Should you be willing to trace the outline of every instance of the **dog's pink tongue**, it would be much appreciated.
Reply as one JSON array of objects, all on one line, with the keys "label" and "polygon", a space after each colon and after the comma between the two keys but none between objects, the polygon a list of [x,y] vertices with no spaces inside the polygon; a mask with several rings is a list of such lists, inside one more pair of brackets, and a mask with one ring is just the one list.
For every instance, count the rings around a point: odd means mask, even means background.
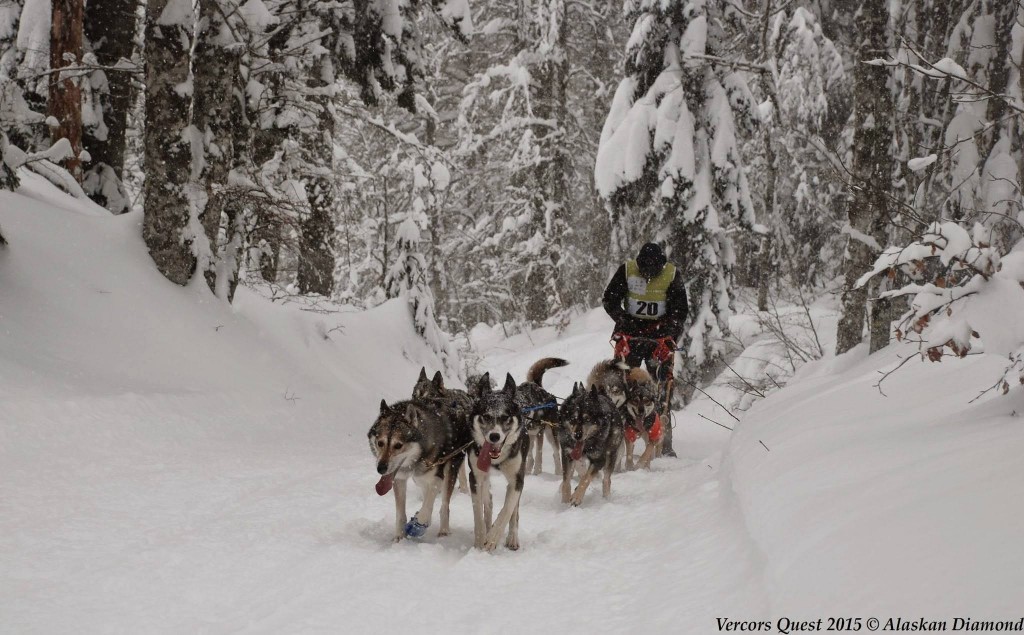
[{"label": "dog's pink tongue", "polygon": [[489,442],[485,442],[482,447],[478,456],[477,467],[483,471],[489,471],[491,464],[491,460],[490,455],[492,447]]},{"label": "dog's pink tongue", "polygon": [[375,487],[376,493],[381,496],[385,495],[392,489],[394,477],[393,473],[382,475]]},{"label": "dog's pink tongue", "polygon": [[584,446],[584,442],[582,440],[576,444],[572,450],[570,455],[573,460],[580,460],[582,456]]}]

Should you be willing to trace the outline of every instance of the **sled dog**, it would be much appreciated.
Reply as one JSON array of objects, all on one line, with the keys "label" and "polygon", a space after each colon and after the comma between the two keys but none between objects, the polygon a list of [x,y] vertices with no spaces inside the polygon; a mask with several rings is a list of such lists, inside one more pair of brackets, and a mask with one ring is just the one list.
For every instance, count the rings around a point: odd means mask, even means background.
[{"label": "sled dog", "polygon": [[531,448],[527,458],[526,471],[536,475],[543,472],[542,452],[545,438],[552,444],[556,475],[561,471],[561,453],[557,440],[557,429],[559,425],[558,407],[556,397],[542,387],[543,375],[549,369],[568,365],[567,360],[549,357],[540,359],[531,366],[527,374],[526,382],[519,384],[516,395],[516,401],[520,405],[530,438]]},{"label": "sled dog", "polygon": [[627,387],[626,378],[630,368],[623,360],[605,360],[595,365],[590,372],[585,385],[587,389],[596,386],[612,400],[617,408],[623,407],[627,399]]},{"label": "sled dog", "polygon": [[[507,375],[504,387],[499,392],[489,389],[490,376],[486,373],[479,383],[471,418],[472,443],[467,450],[470,472],[469,476],[474,518],[474,547],[490,551],[494,550],[508,527],[505,546],[512,551],[519,548],[518,532],[519,504],[524,484],[529,440],[519,404],[516,399],[517,387],[511,375]],[[490,490],[490,479],[492,467],[500,470],[508,483],[503,505],[493,523],[493,502]]]},{"label": "sled dog", "polygon": [[[602,496],[608,499],[611,491],[611,477],[623,437],[623,418],[613,400],[596,385],[592,385],[589,390],[576,383],[571,394],[561,406],[560,442],[563,453],[561,494],[563,503],[579,506],[583,500],[588,486],[598,472],[603,470]],[[575,490],[571,491],[571,477],[576,468],[582,468],[582,475]]]},{"label": "sled dog", "polygon": [[633,449],[637,438],[642,438],[645,443],[645,450],[639,458],[639,467],[649,469],[654,453],[662,438],[661,421],[655,414],[659,399],[659,392],[657,384],[647,371],[641,368],[632,368],[626,374],[626,400],[622,408],[625,419],[625,461],[627,470],[632,470],[637,467],[634,463]]},{"label": "sled dog", "polygon": [[417,401],[434,403],[444,408],[452,417],[467,420],[472,408],[473,401],[468,392],[462,390],[446,388],[440,371],[436,371],[432,379],[427,378],[426,369],[421,367],[421,371],[412,393],[412,400]]},{"label": "sled dog", "polygon": [[[450,501],[457,473],[464,459],[464,451],[457,451],[470,442],[468,421],[455,419],[429,403],[412,400],[399,402],[390,406],[383,399],[380,404],[380,413],[368,432],[369,447],[377,461],[376,468],[380,478],[376,485],[376,494],[383,496],[393,489],[396,506],[395,542],[407,536],[421,537],[431,523],[435,500],[440,492],[441,500],[439,536],[449,536]],[[423,504],[410,521],[406,514],[406,484],[411,476],[423,492]]]}]

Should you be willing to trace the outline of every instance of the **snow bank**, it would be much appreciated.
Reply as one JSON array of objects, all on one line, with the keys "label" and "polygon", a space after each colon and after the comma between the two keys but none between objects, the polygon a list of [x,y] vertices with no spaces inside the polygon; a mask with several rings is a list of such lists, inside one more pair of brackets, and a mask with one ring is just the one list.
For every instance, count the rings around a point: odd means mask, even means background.
[{"label": "snow bank", "polygon": [[[400,378],[402,386],[411,386],[420,364],[437,366],[437,359],[413,332],[409,310],[402,302],[390,302],[371,312],[318,314],[276,305],[241,287],[234,307],[214,299],[201,283],[184,289],[165,280],[151,263],[140,236],[141,214],[111,215],[90,203],[71,199],[36,176],[25,173],[21,193],[0,192],[0,222],[10,245],[0,255],[0,405],[24,399],[133,393],[185,393],[248,390],[282,395],[288,390],[339,390],[360,392],[386,377]],[[404,396],[404,389],[386,397]]]},{"label": "snow bank", "polygon": [[999,376],[1006,364],[1004,357],[980,355],[941,364],[912,361],[884,381],[885,398],[875,386],[882,375],[916,350],[912,345],[894,345],[866,359],[861,348],[837,359],[808,365],[788,387],[755,405],[737,429],[728,450],[728,472],[746,524],[765,561],[765,582],[773,615],[911,616],[1019,619],[1024,587],[1024,551],[1021,547],[1024,487],[1020,456],[1024,455],[1024,394],[1019,387],[1007,396],[967,403]]}]

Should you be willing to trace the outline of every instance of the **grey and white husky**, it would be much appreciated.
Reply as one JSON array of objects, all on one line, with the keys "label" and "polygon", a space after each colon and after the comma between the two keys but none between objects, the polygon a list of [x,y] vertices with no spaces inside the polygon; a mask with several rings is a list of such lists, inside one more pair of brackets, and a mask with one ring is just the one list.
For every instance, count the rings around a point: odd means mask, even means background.
[{"label": "grey and white husky", "polygon": [[[369,447],[377,461],[376,470],[381,475],[376,487],[377,494],[383,496],[393,489],[396,506],[395,542],[407,536],[421,537],[431,522],[436,497],[441,494],[441,502],[439,536],[449,535],[450,501],[457,473],[466,454],[458,449],[469,443],[470,435],[467,421],[450,417],[446,412],[423,402],[403,401],[390,406],[382,399],[380,406],[380,413],[368,433]],[[423,500],[420,510],[409,520],[406,514],[406,484],[411,476],[423,491]]]},{"label": "grey and white husky", "polygon": [[[598,472],[603,470],[602,496],[608,498],[611,492],[611,477],[623,439],[623,421],[621,413],[611,398],[596,384],[587,389],[577,383],[574,387],[572,393],[561,406],[560,414],[561,418],[562,475],[561,494],[563,503],[579,506],[583,500],[587,489]],[[571,490],[571,476],[578,468],[583,473],[575,490]]]},{"label": "grey and white husky", "polygon": [[[511,375],[507,375],[504,387],[499,391],[491,391],[489,375],[485,374],[477,386],[477,392],[471,418],[472,424],[471,432],[473,441],[466,453],[470,468],[469,478],[474,518],[474,547],[490,551],[494,550],[508,527],[505,546],[512,551],[520,547],[518,536],[519,505],[525,479],[526,459],[529,448],[529,438],[516,397],[517,387]],[[507,482],[505,498],[501,509],[493,523],[493,502],[490,490],[491,469],[501,470]]]}]

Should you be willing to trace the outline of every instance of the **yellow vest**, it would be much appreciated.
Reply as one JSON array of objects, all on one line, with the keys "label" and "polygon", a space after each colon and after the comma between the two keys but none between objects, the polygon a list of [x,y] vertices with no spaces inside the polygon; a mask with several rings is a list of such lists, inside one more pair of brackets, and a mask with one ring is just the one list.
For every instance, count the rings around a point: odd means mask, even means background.
[{"label": "yellow vest", "polygon": [[629,260],[625,263],[628,292],[627,297],[627,308],[629,315],[635,318],[651,320],[661,319],[666,313],[667,291],[676,274],[676,268],[672,263],[667,263],[659,274],[649,281],[640,274],[639,267],[635,260]]}]

